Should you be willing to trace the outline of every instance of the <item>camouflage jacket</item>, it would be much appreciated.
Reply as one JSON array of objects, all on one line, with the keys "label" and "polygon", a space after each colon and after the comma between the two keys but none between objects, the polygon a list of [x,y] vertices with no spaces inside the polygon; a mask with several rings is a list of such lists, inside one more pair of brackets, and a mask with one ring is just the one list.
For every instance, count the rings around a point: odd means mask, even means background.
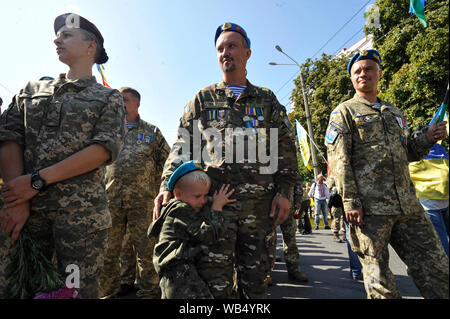
[{"label": "camouflage jacket", "polygon": [[277,100],[274,94],[269,90],[265,88],[254,86],[247,81],[247,87],[237,99],[231,90],[223,82],[209,86],[199,91],[194,98],[186,105],[184,115],[181,117],[177,140],[172,149],[168,159],[165,164],[160,191],[166,190],[168,180],[173,171],[183,162],[194,160],[201,162],[208,172],[213,181],[213,185],[227,183],[231,184],[236,190],[235,195],[237,199],[243,196],[247,198],[264,196],[269,192],[275,191],[288,198],[290,189],[295,183],[297,167],[296,153],[291,124],[288,120],[285,109]]},{"label": "camouflage jacket", "polygon": [[416,161],[426,156],[432,146],[425,137],[427,128],[417,131],[410,135],[408,129],[405,118],[400,110],[384,101],[380,101],[381,105],[381,111],[369,102],[356,94],[353,98],[339,105],[331,114],[325,140],[328,151],[328,157],[338,192],[342,197],[345,211],[362,208],[365,215],[397,215],[420,211],[422,207],[416,197],[414,186],[410,179],[408,165],[410,161]]},{"label": "camouflage jacket", "polygon": [[195,212],[191,206],[177,199],[173,198],[168,203],[161,212],[161,217],[152,223],[148,232],[149,237],[160,238],[155,246],[153,261],[156,271],[160,274],[172,266],[182,263],[194,263],[199,255],[202,251],[202,245],[207,245],[214,244],[225,231],[226,227],[222,213],[210,209],[207,204],[200,212]]},{"label": "camouflage jacket", "polygon": [[115,162],[111,165],[107,167],[105,179],[109,203],[109,207],[122,207],[126,208],[143,207],[148,207],[148,202],[153,200],[159,189],[162,170],[169,153],[170,149],[160,130],[156,127],[138,117],[136,126],[126,131],[123,141],[122,147]]},{"label": "camouflage jacket", "polygon": [[[0,141],[14,141],[22,147],[24,159],[24,170],[26,174],[48,167],[61,161],[92,144],[102,144],[111,154],[109,164],[115,160],[119,151],[122,138],[125,112],[121,95],[117,90],[107,88],[97,83],[94,76],[72,81],[61,75],[57,80],[30,82],[14,98],[8,109],[2,112],[0,126]],[[51,185],[32,198],[31,209],[35,211],[55,210],[60,208],[71,209],[96,206],[106,208],[107,202],[104,184],[104,175],[105,169],[104,165],[92,171]]]}]

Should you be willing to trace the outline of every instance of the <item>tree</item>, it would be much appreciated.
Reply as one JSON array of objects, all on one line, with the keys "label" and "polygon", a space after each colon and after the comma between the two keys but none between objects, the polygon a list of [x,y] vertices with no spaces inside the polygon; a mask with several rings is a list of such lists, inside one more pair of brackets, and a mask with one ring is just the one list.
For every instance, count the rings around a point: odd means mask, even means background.
[{"label": "tree", "polygon": [[[379,8],[381,28],[365,28],[366,34],[373,33],[373,39],[374,46],[380,53],[383,59],[383,74],[379,84],[380,97],[398,107],[403,111],[412,131],[420,126],[428,124],[442,102],[448,84],[449,72],[449,48],[448,44],[449,30],[449,0],[441,0],[427,1],[425,11],[428,27],[424,28],[415,15],[409,13],[409,1],[400,1],[378,0],[374,3]],[[444,141],[443,145],[448,149],[448,141]]]},{"label": "tree", "polygon": [[[415,15],[409,13],[409,1],[376,0],[375,5],[379,11],[381,28],[365,28],[366,35],[372,32],[374,47],[381,53],[383,74],[379,84],[380,98],[389,102],[401,109],[405,115],[411,131],[429,123],[444,98],[449,76],[449,55],[448,40],[449,34],[448,13],[449,5],[448,0],[435,0],[427,1],[425,12],[427,19],[428,27],[424,28]],[[312,60],[308,59],[301,67],[306,93],[310,107],[315,141],[322,153],[326,155],[326,147],[324,141],[330,113],[338,105],[354,96],[354,91],[346,69],[350,56],[337,57],[323,54],[320,59]],[[302,94],[300,76],[295,81],[296,88],[292,91],[291,100],[295,106],[291,118],[297,120],[306,128],[306,119]],[[318,156],[321,171],[326,172],[326,163]],[[448,150],[448,139],[441,144]],[[299,163],[299,167],[304,167],[303,163]]]},{"label": "tree", "polygon": [[[317,146],[326,158],[326,147],[323,143],[330,114],[335,107],[346,100],[350,99],[353,95],[354,91],[346,69],[348,61],[348,56],[338,57],[323,54],[321,58],[313,61],[309,58],[302,66],[302,74],[304,79],[305,89],[310,109],[314,134],[314,138]],[[294,108],[292,117],[296,119],[305,127],[307,127],[306,122],[305,107],[301,89],[300,76],[295,81],[296,88],[293,91],[291,99],[294,103]],[[326,163],[318,153],[318,160],[322,173],[328,172]],[[298,166],[303,166],[303,162]]]}]

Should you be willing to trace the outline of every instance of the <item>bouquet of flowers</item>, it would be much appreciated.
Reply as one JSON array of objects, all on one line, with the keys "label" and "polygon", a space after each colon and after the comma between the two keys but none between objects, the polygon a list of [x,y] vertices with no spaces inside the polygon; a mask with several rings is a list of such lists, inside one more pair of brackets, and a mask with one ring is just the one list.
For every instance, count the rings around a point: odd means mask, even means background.
[{"label": "bouquet of flowers", "polygon": [[11,261],[6,270],[6,277],[10,283],[8,288],[9,292],[10,299],[79,299],[81,298],[76,289],[67,287],[51,261],[45,256],[41,247],[33,238],[30,229],[31,225],[25,224],[19,237],[12,247]]}]

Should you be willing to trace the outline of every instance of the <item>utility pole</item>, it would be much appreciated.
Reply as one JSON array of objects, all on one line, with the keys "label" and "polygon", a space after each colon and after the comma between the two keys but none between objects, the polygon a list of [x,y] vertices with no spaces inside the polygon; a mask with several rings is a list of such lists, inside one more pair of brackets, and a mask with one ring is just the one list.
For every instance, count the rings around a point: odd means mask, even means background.
[{"label": "utility pole", "polygon": [[[315,180],[320,173],[315,146],[314,136],[313,132],[311,116],[310,112],[309,105],[305,89],[304,82],[301,70],[301,67],[298,62],[285,53],[277,44],[275,48],[280,52],[285,55],[297,65],[300,71],[300,76],[302,91],[303,98],[304,100],[306,120],[307,120],[307,126],[308,132],[310,139],[310,143],[311,155]],[[278,65],[277,63],[269,62],[270,65]]]}]

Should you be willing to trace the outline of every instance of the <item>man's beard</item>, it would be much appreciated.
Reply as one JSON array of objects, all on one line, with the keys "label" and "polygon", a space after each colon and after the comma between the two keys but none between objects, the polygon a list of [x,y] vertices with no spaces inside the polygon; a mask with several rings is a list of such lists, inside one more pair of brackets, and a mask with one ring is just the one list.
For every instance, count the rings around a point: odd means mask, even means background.
[{"label": "man's beard", "polygon": [[[226,73],[228,72],[232,72],[236,70],[236,66],[233,62],[232,59],[231,61],[227,61],[221,64],[222,71]],[[227,65],[227,66],[224,64],[228,62],[230,62],[231,63]]]}]

